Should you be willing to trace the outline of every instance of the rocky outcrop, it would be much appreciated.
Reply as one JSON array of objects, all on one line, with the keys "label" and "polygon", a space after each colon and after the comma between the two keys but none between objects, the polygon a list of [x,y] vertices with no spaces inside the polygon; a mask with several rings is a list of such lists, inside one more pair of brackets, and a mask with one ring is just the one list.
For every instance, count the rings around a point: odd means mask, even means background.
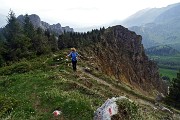
[{"label": "rocky outcrop", "polygon": [[115,78],[119,80],[119,82],[124,83],[132,88],[133,88],[137,89],[143,93],[144,91],[151,92],[155,90],[160,91],[158,92],[166,93],[166,89],[167,90],[165,85],[161,79],[158,72],[158,68],[156,64],[148,59],[148,58],[145,54],[143,46],[141,42],[142,42],[142,37],[134,32],[130,31],[122,26],[118,25],[120,26],[116,26],[108,28],[105,31],[101,36],[101,40],[90,49],[93,49],[92,52],[88,52],[94,55],[95,56],[93,61],[95,61],[102,72],[103,72],[110,76],[114,76]]},{"label": "rocky outcrop", "polygon": [[[56,24],[50,25],[48,29],[51,31],[55,32],[57,35],[57,33],[62,34],[64,32],[62,28],[60,23],[58,23]],[[68,32],[69,32],[69,31],[68,30]]]},{"label": "rocky outcrop", "polygon": [[39,16],[35,14],[31,14],[33,15],[29,15],[30,20],[32,23],[36,28],[41,27],[42,28],[41,20]]},{"label": "rocky outcrop", "polygon": [[62,27],[63,31],[66,32],[74,32],[73,28],[68,27],[70,26],[68,26]]},{"label": "rocky outcrop", "polygon": [[[53,32],[58,35],[59,35],[65,32],[74,32],[73,28],[68,27],[70,26],[62,27],[60,23],[55,24],[51,25],[50,24],[43,21],[42,22],[39,16],[35,14],[31,14],[33,15],[29,15],[30,21],[31,21],[35,28],[39,28],[39,27],[43,29],[43,30],[47,30],[47,29],[51,31],[52,32]],[[21,24],[24,23],[24,16],[22,15],[18,16],[17,18],[20,22]]]}]

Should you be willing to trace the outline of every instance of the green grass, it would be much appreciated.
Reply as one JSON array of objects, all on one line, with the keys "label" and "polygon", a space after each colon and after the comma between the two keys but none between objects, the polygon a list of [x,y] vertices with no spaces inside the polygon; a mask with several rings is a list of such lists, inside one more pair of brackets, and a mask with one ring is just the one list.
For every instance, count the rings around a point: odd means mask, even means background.
[{"label": "green grass", "polygon": [[149,56],[150,58],[151,59],[155,61],[156,63],[157,61],[157,63],[160,68],[169,69],[177,70],[180,69],[180,55],[178,54],[176,55],[174,55],[170,56],[172,55],[166,56]]},{"label": "green grass", "polygon": [[174,70],[161,68],[159,70],[161,76],[168,76],[170,79],[178,77],[177,76],[177,74],[178,70]]},{"label": "green grass", "polygon": [[160,69],[159,70],[161,76],[168,76],[170,79],[175,78],[176,78],[177,73],[180,68],[180,54],[176,54],[178,55],[161,56],[154,56],[156,55],[152,56],[148,56],[151,57],[149,58],[155,61],[158,65]]},{"label": "green grass", "polygon": [[[93,98],[94,97],[88,98],[90,97],[82,92],[80,87],[68,89],[69,84],[71,86],[70,82],[64,78],[59,79],[57,74],[51,71],[47,72],[37,71],[35,72],[28,73],[22,74],[14,74],[10,76],[4,76],[0,81],[0,91],[4,98],[10,97],[15,100],[17,101],[17,105],[11,113],[12,115],[12,119],[28,119],[32,118],[37,119],[52,119],[52,112],[57,109],[63,110],[63,114],[64,118],[68,119],[72,119],[79,120],[79,119],[86,120],[91,120],[93,116],[93,112],[95,109],[92,105],[93,105],[95,101],[98,105],[101,103],[97,96]],[[3,114],[8,115],[9,113],[5,111],[4,112]],[[7,109],[9,109],[9,106],[7,106]],[[63,87],[67,87],[66,89]],[[72,87],[74,86],[73,84]]]},{"label": "green grass", "polygon": [[[107,86],[100,83],[84,74],[80,71],[77,73],[73,73],[71,66],[67,66],[69,62],[66,62],[64,57],[66,53],[62,52],[58,52],[57,56],[51,55],[43,56],[33,59],[29,61],[25,60],[15,63],[10,66],[0,68],[0,119],[23,120],[54,120],[53,111],[58,110],[62,111],[62,115],[61,115],[56,119],[72,120],[93,120],[94,111],[104,103],[107,98],[109,98],[120,95],[120,93],[116,93]],[[97,77],[101,78],[118,89],[122,89],[124,88],[116,84],[116,82],[100,73],[97,73]],[[139,96],[133,92],[127,90],[126,92],[144,100],[151,101],[145,97]],[[63,58],[64,59],[56,60],[59,58]]]},{"label": "green grass", "polygon": [[70,74],[72,71],[70,66],[69,68],[64,60],[57,60],[57,58],[65,56],[64,54],[58,52],[59,56],[52,57],[48,56],[43,56],[34,59],[30,61],[25,60],[11,65],[6,67],[0,68],[0,108],[1,106],[0,115],[0,119],[5,119],[9,118],[15,120],[24,120],[28,119],[41,120],[49,120],[54,119],[52,112],[57,109],[62,111],[62,115],[59,117],[63,117],[63,119],[72,120],[93,120],[94,109],[95,111],[99,105],[100,106],[105,99],[101,95],[97,94],[93,91],[83,86],[76,83],[76,78],[74,74]]}]

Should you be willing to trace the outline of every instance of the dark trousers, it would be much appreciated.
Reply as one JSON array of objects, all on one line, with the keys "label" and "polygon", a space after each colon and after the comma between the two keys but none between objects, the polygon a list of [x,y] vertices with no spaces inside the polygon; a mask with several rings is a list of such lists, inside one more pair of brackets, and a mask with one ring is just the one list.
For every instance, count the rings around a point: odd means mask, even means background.
[{"label": "dark trousers", "polygon": [[74,71],[76,71],[77,67],[76,69],[77,59],[76,61],[72,61],[73,72]]}]

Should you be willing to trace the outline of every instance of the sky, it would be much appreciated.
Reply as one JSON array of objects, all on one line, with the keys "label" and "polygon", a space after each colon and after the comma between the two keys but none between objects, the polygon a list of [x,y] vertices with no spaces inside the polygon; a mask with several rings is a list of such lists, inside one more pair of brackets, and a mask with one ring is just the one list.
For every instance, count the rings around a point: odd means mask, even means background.
[{"label": "sky", "polygon": [[0,14],[5,14],[3,15],[7,16],[10,9],[12,9],[16,15],[17,16],[21,14],[25,15],[26,14],[36,14],[40,16],[41,20],[42,20],[51,24],[54,24],[59,23],[63,26],[67,25],[71,27],[76,28],[95,26],[99,26],[105,24],[111,23],[115,21],[120,21],[135,13],[140,10],[147,8],[157,8],[164,7],[168,5],[180,2],[180,0],[0,0]]}]

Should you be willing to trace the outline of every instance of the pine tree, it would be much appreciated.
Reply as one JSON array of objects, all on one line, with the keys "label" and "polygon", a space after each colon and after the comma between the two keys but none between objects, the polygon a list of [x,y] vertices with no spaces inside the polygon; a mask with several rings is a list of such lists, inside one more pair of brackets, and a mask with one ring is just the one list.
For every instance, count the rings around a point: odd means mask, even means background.
[{"label": "pine tree", "polygon": [[46,54],[50,52],[51,52],[51,48],[48,41],[48,37],[46,36],[45,35],[44,31],[40,28],[39,27],[36,31],[36,34],[32,42],[34,51],[36,54],[37,55]]},{"label": "pine tree", "polygon": [[16,18],[15,13],[11,10],[10,9],[9,15],[7,17],[7,24],[3,30],[3,34],[5,37],[7,42],[13,43],[14,41],[15,36],[23,32],[22,31],[22,30],[19,23]]},{"label": "pine tree", "polygon": [[58,42],[56,36],[54,34],[50,36],[48,40],[49,42],[50,47],[52,52],[54,52],[58,50]]},{"label": "pine tree", "polygon": [[14,60],[16,61],[27,56],[28,56],[29,52],[28,49],[30,45],[30,39],[26,37],[23,33],[23,30],[18,21],[16,17],[15,18],[15,14],[11,9],[10,12],[8,16],[8,21],[6,22],[8,22],[4,29],[3,30],[3,34],[5,38],[6,42],[5,47],[7,51],[6,50],[5,57],[4,55],[6,61],[14,61]]},{"label": "pine tree", "polygon": [[0,50],[0,67],[2,67],[5,62],[3,56],[4,51],[5,53],[4,44],[2,40],[0,40],[0,47],[1,45]]},{"label": "pine tree", "polygon": [[172,79],[169,91],[168,99],[171,100],[172,103],[170,104],[174,104],[172,105],[178,108],[180,108],[180,69],[178,74],[177,72],[177,78],[173,78],[173,81]]},{"label": "pine tree", "polygon": [[24,20],[24,34],[31,39],[33,39],[35,35],[35,29],[32,23],[31,22],[29,17],[28,14],[26,14]]}]

